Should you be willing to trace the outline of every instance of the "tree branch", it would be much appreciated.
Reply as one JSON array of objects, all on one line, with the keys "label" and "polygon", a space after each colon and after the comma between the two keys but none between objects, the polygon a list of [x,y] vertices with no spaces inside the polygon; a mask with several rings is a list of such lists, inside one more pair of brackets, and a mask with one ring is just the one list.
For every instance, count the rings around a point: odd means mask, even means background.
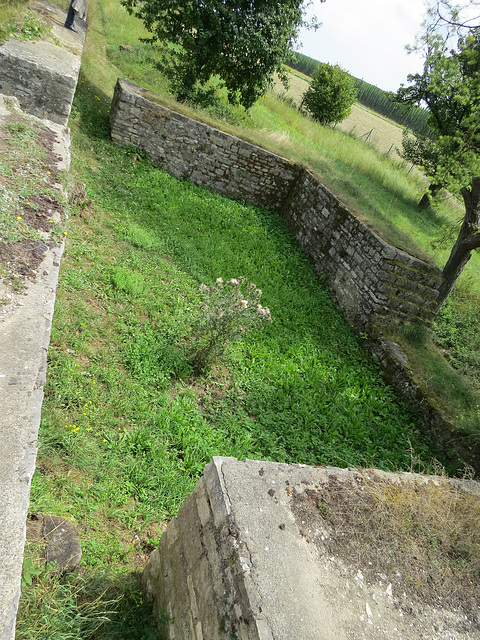
[{"label": "tree branch", "polygon": [[480,248],[480,232],[477,232],[477,233],[471,236],[464,239],[462,243],[462,247],[464,247],[466,251],[471,251],[475,249]]}]

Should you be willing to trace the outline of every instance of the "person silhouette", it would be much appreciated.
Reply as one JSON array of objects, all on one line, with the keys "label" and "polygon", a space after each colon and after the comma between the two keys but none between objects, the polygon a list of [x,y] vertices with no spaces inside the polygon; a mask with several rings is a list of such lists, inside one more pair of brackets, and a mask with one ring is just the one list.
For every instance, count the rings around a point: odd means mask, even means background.
[{"label": "person silhouette", "polygon": [[76,17],[81,17],[79,18],[84,19],[86,15],[87,0],[71,0],[68,11],[64,27],[72,31],[77,32],[77,30],[74,25]]}]

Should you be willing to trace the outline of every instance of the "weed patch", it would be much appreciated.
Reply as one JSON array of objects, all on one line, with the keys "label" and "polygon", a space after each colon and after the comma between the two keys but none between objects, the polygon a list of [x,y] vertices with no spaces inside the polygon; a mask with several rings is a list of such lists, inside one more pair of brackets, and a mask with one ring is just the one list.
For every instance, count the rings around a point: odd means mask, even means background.
[{"label": "weed patch", "polygon": [[35,278],[36,269],[43,259],[43,255],[47,249],[46,242],[58,242],[66,233],[62,225],[64,217],[64,201],[57,184],[60,177],[54,167],[53,148],[54,134],[48,129],[43,129],[34,124],[32,120],[12,110],[11,115],[4,119],[0,134],[0,255],[2,262],[2,278],[7,290],[17,292],[23,289],[26,277]]},{"label": "weed patch", "polygon": [[316,530],[320,523],[327,533],[323,534],[322,545],[326,545],[329,554],[340,558],[362,572],[373,585],[380,579],[390,586],[395,597],[409,599],[436,607],[451,607],[454,611],[462,610],[478,624],[478,598],[480,594],[480,566],[478,560],[480,538],[476,524],[480,515],[480,504],[478,495],[438,477],[429,482],[412,479],[397,482],[360,474],[351,482],[342,482],[332,475],[327,483],[318,490],[310,490],[293,496],[293,512],[306,528]]}]

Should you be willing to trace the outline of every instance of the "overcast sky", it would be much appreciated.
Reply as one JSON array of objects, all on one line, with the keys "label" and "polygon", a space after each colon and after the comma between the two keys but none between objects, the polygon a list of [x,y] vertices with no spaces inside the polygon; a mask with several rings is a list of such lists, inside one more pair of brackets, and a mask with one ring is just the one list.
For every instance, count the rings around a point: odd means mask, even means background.
[{"label": "overcast sky", "polygon": [[308,31],[302,30],[300,40],[303,45],[300,52],[322,62],[337,63],[353,75],[386,90],[396,91],[402,83],[406,83],[407,74],[421,71],[423,67],[421,57],[405,52],[405,45],[412,44],[421,24],[425,14],[424,0],[327,0],[322,4],[317,0],[313,0],[313,11],[322,25],[317,31]]}]

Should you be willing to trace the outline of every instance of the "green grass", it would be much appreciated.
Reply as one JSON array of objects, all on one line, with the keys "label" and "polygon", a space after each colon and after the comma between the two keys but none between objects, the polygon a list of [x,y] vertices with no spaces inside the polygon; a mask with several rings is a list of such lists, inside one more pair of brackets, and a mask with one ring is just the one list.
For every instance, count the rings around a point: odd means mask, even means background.
[{"label": "green grass", "polygon": [[[410,470],[415,462],[428,471],[439,452],[420,433],[416,415],[382,381],[380,372],[352,331],[280,219],[273,214],[230,201],[156,170],[134,149],[119,149],[109,140],[108,113],[114,82],[129,60],[129,79],[165,91],[165,81],[148,66],[148,49],[136,43],[139,24],[112,0],[90,2],[90,26],[72,118],[72,174],[86,184],[88,204],[71,217],[57,296],[36,472],[33,479],[30,510],[66,516],[77,524],[83,550],[82,565],[76,575],[59,579],[42,570],[23,591],[17,628],[17,639],[41,638],[152,639],[157,637],[140,594],[139,574],[166,525],[214,454],[291,462]],[[339,180],[349,199],[358,198],[359,206],[380,211],[385,219],[408,217],[418,189],[401,173],[390,173],[375,152],[363,156],[350,138],[329,130],[325,133],[272,96],[263,99],[244,123],[243,135],[285,154],[303,158],[327,173],[330,185]],[[262,302],[272,310],[273,324],[233,345],[219,363],[203,375],[192,378],[187,352],[201,308],[200,282],[212,283],[218,278],[247,277],[263,290]],[[436,331],[458,346],[466,307],[441,317]],[[119,44],[134,44],[137,63],[118,49]],[[37,563],[40,550],[32,543],[28,549]],[[121,71],[102,57],[105,45],[109,55]],[[238,125],[225,123],[221,128],[239,133]],[[421,228],[422,220],[411,219],[410,227]],[[191,107],[181,107],[190,114],[200,113]],[[236,111],[230,121],[244,116]]]},{"label": "green grass", "polygon": [[[64,515],[78,524],[83,551],[82,568],[78,577],[52,581],[45,575],[35,578],[22,597],[17,637],[83,637],[82,625],[94,625],[94,610],[82,622],[81,607],[97,602],[99,580],[107,589],[93,609],[112,611],[92,638],[128,638],[131,631],[120,631],[125,617],[134,616],[137,636],[149,638],[148,613],[118,586],[124,579],[138,588],[138,574],[168,520],[177,510],[214,454],[302,463],[408,469],[416,456],[427,466],[437,451],[421,437],[414,415],[381,380],[380,372],[318,281],[303,252],[276,215],[231,201],[160,172],[133,150],[116,148],[109,140],[106,122],[108,103],[96,99],[98,89],[82,76],[76,98],[73,147],[75,176],[84,181],[91,208],[81,208],[71,221],[58,290],[37,468],[32,484],[30,511]],[[212,283],[218,277],[247,277],[263,290],[262,302],[270,307],[275,321],[268,327],[231,346],[223,360],[205,375],[193,378],[183,348],[193,337],[193,325],[200,312],[200,282]],[[60,605],[66,590],[83,594],[65,613]],[[44,609],[52,598],[54,612]]]},{"label": "green grass", "polygon": [[5,152],[0,161],[0,169],[3,179],[3,183],[0,187],[0,237],[2,241],[16,242],[28,237],[35,238],[39,237],[37,232],[26,224],[23,218],[23,209],[26,203],[44,189],[45,177],[45,154],[38,143],[36,129],[23,117],[18,115],[15,119],[4,125],[2,133],[2,144]]},{"label": "green grass", "polygon": [[24,40],[36,40],[44,37],[50,35],[50,30],[46,22],[42,19],[34,12],[29,9],[29,3],[24,0],[6,0],[1,4],[0,31],[0,43],[6,42],[11,36]]},{"label": "green grass", "polygon": [[[219,121],[213,108],[201,111],[175,102],[168,93],[166,81],[156,67],[157,54],[135,41],[135,20],[125,14],[120,17],[128,32],[118,38],[114,32],[114,17],[123,11],[113,2],[103,2],[110,19],[105,25],[105,36],[110,44],[107,48],[109,59],[117,66],[119,76],[125,76],[158,94],[162,103],[193,117],[199,117],[212,125],[302,163],[316,173],[325,184],[355,213],[388,241],[426,260],[433,260],[441,267],[445,264],[464,213],[462,204],[449,194],[430,211],[419,211],[417,204],[425,188],[425,179],[417,172],[411,172],[409,167],[386,157],[374,148],[340,131],[322,127],[304,117],[284,100],[278,99],[273,92],[258,102],[247,116],[237,109],[231,109],[225,118],[225,96],[220,96],[218,106],[224,117]],[[459,386],[467,385],[474,406],[479,393],[478,370],[470,364],[480,359],[480,334],[468,328],[478,326],[480,302],[480,255],[477,250],[472,256],[451,298],[457,320],[452,322],[452,314],[441,313],[437,320],[434,337],[453,333],[455,338],[446,341],[439,337],[437,342],[453,369],[446,368],[446,377],[458,378]],[[457,400],[453,398],[450,410],[447,395],[447,415],[455,423]],[[469,420],[469,429],[476,433],[480,417],[475,410]],[[117,45],[124,41],[134,47],[134,52],[119,51]],[[437,347],[432,343],[431,358],[435,360]],[[133,64],[138,56],[143,60],[141,65]]]}]

